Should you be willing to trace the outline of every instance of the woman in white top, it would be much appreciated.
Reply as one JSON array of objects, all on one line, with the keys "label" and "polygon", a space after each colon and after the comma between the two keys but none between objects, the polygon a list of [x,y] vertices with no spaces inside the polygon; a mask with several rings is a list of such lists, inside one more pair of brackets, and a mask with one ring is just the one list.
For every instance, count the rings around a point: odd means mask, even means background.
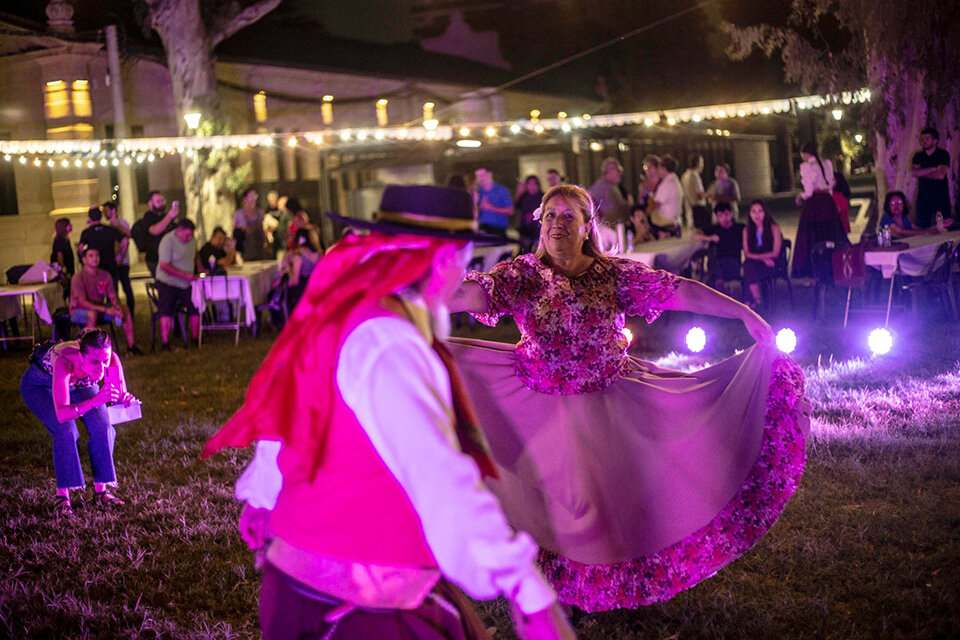
[{"label": "woman in white top", "polygon": [[812,256],[813,248],[818,242],[832,241],[838,246],[848,245],[849,241],[844,231],[838,210],[832,194],[835,179],[832,164],[829,160],[820,160],[814,143],[807,143],[802,147],[800,173],[803,191],[797,198],[797,204],[802,206],[794,250],[792,277],[822,277],[814,271]]},{"label": "woman in white top", "polygon": [[109,403],[121,403],[128,406],[137,400],[127,391],[122,365],[117,355],[113,352],[109,336],[102,329],[93,329],[84,333],[79,340],[59,343],[46,342],[39,346],[31,357],[31,364],[21,379],[21,394],[26,405],[48,430],[53,438],[53,460],[57,486],[54,508],[57,514],[73,515],[69,494],[70,490],[84,488],[85,482],[78,450],[79,433],[76,419],[82,420],[89,435],[86,447],[89,453],[94,482],[94,503],[107,507],[121,506],[125,503],[110,492],[109,487],[117,484],[113,455],[116,433],[111,423],[105,406]]}]

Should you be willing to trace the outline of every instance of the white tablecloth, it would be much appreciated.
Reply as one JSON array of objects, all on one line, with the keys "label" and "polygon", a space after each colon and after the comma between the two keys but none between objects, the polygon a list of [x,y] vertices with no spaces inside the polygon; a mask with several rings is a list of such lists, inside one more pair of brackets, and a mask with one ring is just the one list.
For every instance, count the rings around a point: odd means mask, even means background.
[{"label": "white tablecloth", "polygon": [[898,251],[889,250],[881,251],[865,251],[864,256],[865,264],[879,269],[884,279],[890,279],[894,273],[911,276],[917,276],[924,275],[927,267],[934,256],[939,245],[944,242],[949,241],[956,243],[960,240],[960,230],[941,234],[916,236],[897,240],[897,242],[905,242],[909,247]]},{"label": "white tablecloth", "polygon": [[6,285],[0,286],[0,321],[20,316],[20,297],[28,295],[32,296],[34,309],[37,316],[48,325],[52,323],[51,309],[55,309],[64,305],[61,286],[55,282],[15,285]]},{"label": "white tablecloth", "polygon": [[634,246],[632,251],[618,255],[620,257],[641,262],[652,268],[663,269],[677,274],[686,267],[694,254],[699,250],[707,247],[707,241],[693,239],[692,233],[681,237],[672,237],[639,244]]},{"label": "white tablecloth", "polygon": [[245,324],[250,327],[255,321],[255,307],[268,299],[271,285],[278,273],[278,264],[273,261],[255,261],[227,267],[227,276],[200,277],[192,283],[191,299],[194,305],[201,310],[205,300],[222,300],[233,299],[239,293],[240,300],[245,309]]}]

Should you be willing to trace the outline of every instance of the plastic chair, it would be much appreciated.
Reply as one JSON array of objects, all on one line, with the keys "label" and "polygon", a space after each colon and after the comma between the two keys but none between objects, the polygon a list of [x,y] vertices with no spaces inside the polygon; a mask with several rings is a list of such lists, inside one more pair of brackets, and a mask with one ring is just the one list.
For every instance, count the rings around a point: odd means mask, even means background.
[{"label": "plastic chair", "polygon": [[782,238],[781,249],[780,255],[776,258],[772,275],[762,279],[760,283],[763,291],[764,301],[765,299],[773,310],[776,306],[776,282],[781,279],[786,283],[790,302],[791,310],[795,309],[791,280],[789,276],[789,268],[792,252],[792,241],[786,238]]},{"label": "plastic chair", "polygon": [[[155,349],[156,330],[156,326],[160,316],[159,312],[158,297],[156,283],[152,281],[146,283],[145,287],[150,310],[151,336],[151,349]],[[181,333],[184,346],[188,345],[186,314],[186,309],[178,309],[174,317],[174,323],[179,326]]]},{"label": "plastic chair", "polygon": [[911,300],[914,312],[918,311],[917,303],[921,290],[938,296],[947,318],[952,321],[957,318],[957,307],[950,281],[957,254],[951,241],[946,241],[939,245],[935,254],[926,268],[923,276],[907,279],[900,287],[911,292]]},{"label": "plastic chair", "polygon": [[[204,330],[233,330],[235,334],[235,345],[239,345],[239,333],[245,314],[245,308],[243,293],[243,281],[242,277],[222,275],[214,275],[197,280],[195,286],[199,286],[201,295],[199,331],[198,338],[198,346],[202,347]],[[229,307],[230,315],[228,320],[220,320],[217,314],[223,304]]]}]

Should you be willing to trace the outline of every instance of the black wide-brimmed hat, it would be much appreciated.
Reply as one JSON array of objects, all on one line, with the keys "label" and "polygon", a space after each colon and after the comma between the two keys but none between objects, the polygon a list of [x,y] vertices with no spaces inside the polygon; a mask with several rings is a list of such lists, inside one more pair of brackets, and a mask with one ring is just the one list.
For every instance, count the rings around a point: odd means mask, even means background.
[{"label": "black wide-brimmed hat", "polygon": [[405,234],[424,235],[462,241],[469,241],[479,245],[499,245],[511,242],[505,237],[478,232],[472,197],[467,191],[422,185],[409,186],[393,185],[386,187],[381,200],[380,210],[375,213],[372,221],[349,218],[327,213],[332,220],[346,226],[392,234]]}]

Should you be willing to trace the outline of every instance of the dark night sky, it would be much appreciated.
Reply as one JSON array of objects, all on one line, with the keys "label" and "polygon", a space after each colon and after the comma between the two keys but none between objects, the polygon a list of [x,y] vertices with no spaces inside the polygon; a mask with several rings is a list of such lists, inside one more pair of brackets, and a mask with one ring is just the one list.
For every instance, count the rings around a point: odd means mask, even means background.
[{"label": "dark night sky", "polygon": [[[287,0],[272,14],[248,29],[266,38],[281,38],[285,29],[377,42],[412,42],[418,37],[438,36],[446,27],[448,16],[431,8],[457,6],[463,9],[469,26],[476,30],[494,30],[499,34],[502,54],[513,67],[503,77],[510,78],[545,65],[665,17],[696,3],[692,0],[669,3],[640,0],[527,0],[467,2],[452,0]],[[745,24],[761,22],[782,23],[789,13],[789,3],[782,0],[719,0],[685,17],[548,73],[542,80],[559,93],[607,92],[615,110],[675,107],[784,96],[797,93],[797,89],[783,85],[780,63],[756,57],[745,62],[730,62],[724,53],[728,41],[720,26],[723,21]],[[78,30],[94,29],[118,18],[139,38],[131,0],[72,0],[76,10],[75,20]],[[0,10],[44,23],[45,0],[0,0]]]}]

